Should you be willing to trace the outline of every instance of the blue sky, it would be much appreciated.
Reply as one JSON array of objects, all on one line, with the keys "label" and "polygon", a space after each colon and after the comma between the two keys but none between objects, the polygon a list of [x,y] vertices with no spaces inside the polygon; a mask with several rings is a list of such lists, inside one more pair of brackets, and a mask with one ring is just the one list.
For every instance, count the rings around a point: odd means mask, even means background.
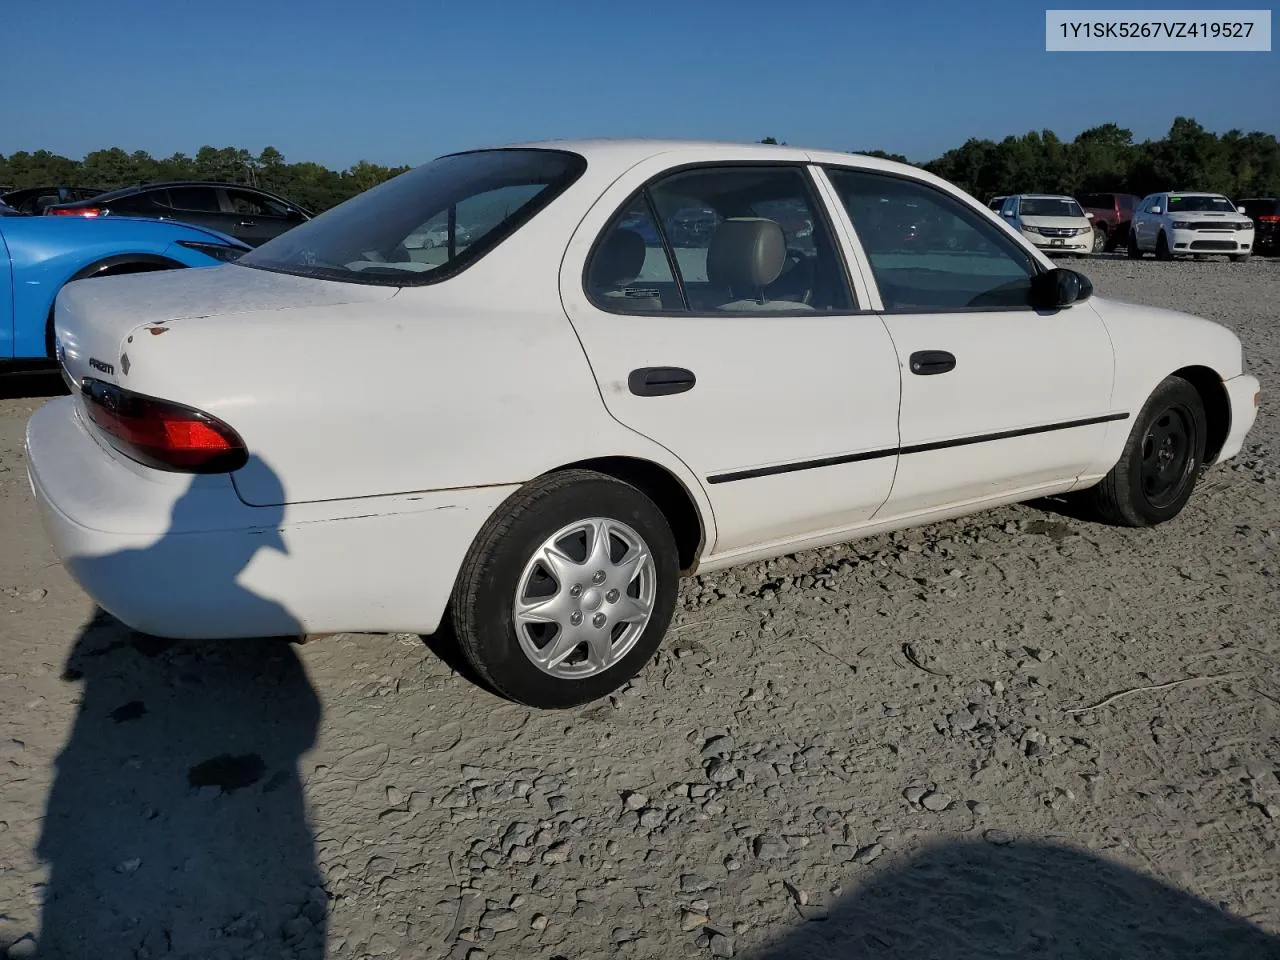
[{"label": "blue sky", "polygon": [[[752,140],[771,134],[794,144],[841,149],[886,149],[922,163],[971,136],[998,138],[1046,127],[1068,138],[1091,125],[1114,120],[1140,138],[1162,136],[1175,116],[1188,114],[1218,133],[1235,127],[1280,132],[1280,51],[1261,53],[1045,53],[1043,11],[1072,3],[810,0],[765,3],[760,0],[376,0],[220,0],[214,4],[189,0],[3,0],[0,37],[0,154],[43,147],[74,157],[104,146],[193,154],[200,146],[278,147],[290,161],[313,160],[339,169],[359,160],[416,164],[450,150],[530,139],[630,135]],[[1199,9],[1262,5],[1197,1]],[[1166,4],[1112,4],[1133,9],[1173,6]]]}]

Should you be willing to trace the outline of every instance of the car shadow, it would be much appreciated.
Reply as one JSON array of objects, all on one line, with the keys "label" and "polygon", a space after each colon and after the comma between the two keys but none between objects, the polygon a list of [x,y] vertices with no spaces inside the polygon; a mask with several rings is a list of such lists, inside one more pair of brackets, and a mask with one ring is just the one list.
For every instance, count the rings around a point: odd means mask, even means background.
[{"label": "car shadow", "polygon": [[[328,897],[318,868],[298,763],[315,741],[323,709],[291,640],[176,641],[135,633],[104,612],[98,613],[79,635],[64,667],[63,680],[81,687],[76,717],[56,764],[37,854],[49,867],[36,955],[43,958],[191,958],[324,957]],[[181,548],[182,531],[199,527],[202,484],[194,483],[175,503],[169,530],[152,545],[94,558],[70,558],[79,575],[148,574],[159,604],[174,578],[197,576],[221,602],[249,608],[283,626],[298,623],[279,604],[245,590],[235,579],[263,546],[287,549],[279,528],[284,508],[263,508],[264,527],[276,535],[240,539],[228,549],[210,548],[194,564]]]},{"label": "car shadow", "polygon": [[809,918],[775,943],[751,955],[756,960],[897,960],[902,959],[991,960],[1014,957],[1041,960],[1273,960],[1280,957],[1280,939],[1204,900],[1091,854],[1044,842],[1014,842],[1011,837],[988,832],[994,843],[981,839],[937,845],[880,872],[824,912],[805,907]]},{"label": "car shadow", "polygon": [[55,370],[38,369],[9,371],[0,367],[0,400],[47,398],[64,395],[69,392],[59,373]]}]

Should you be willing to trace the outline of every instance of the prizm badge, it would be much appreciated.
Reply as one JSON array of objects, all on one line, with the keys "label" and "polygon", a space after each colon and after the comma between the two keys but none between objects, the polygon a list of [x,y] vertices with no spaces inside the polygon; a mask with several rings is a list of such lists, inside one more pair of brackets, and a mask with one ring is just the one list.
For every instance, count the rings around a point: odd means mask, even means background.
[{"label": "prizm badge", "polygon": [[114,373],[114,365],[103,362],[91,356],[88,361],[89,365],[100,372],[110,375]]}]

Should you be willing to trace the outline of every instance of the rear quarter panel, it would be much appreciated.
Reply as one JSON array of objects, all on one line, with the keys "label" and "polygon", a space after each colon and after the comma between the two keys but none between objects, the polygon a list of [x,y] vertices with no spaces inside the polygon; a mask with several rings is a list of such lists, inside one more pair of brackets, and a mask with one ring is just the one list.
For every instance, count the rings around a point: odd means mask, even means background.
[{"label": "rear quarter panel", "polygon": [[19,222],[3,225],[11,269],[11,358],[41,358],[46,356],[46,332],[50,309],[59,290],[83,269],[104,260],[123,255],[143,255],[164,258],[187,267],[214,266],[218,261],[177,244],[180,239],[211,242],[211,234],[181,226],[154,221],[124,220],[113,221],[55,217],[10,218]]}]

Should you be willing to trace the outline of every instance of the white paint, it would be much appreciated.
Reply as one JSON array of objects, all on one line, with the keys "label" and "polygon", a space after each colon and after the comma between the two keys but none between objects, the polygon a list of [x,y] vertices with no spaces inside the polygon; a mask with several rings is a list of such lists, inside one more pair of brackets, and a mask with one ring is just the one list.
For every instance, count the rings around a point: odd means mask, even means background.
[{"label": "white paint", "polygon": [[[99,603],[133,627],[174,636],[231,637],[273,632],[430,631],[437,627],[466,548],[507,495],[540,474],[589,457],[631,457],[668,470],[692,495],[705,531],[700,567],[706,570],[968,513],[1093,482],[1116,461],[1133,420],[898,456],[899,447],[1139,410],[1160,380],[1184,366],[1203,365],[1228,382],[1233,427],[1221,456],[1235,455],[1253,421],[1257,380],[1242,373],[1239,340],[1222,326],[1184,314],[1095,299],[1049,315],[1032,311],[886,314],[860,239],[825,177],[816,182],[864,312],[845,315],[625,317],[595,309],[581,289],[587,251],[613,213],[646,180],[678,164],[731,160],[841,165],[916,177],[999,223],[998,215],[935,176],[891,161],[773,146],[639,141],[554,143],[588,156],[588,171],[571,189],[477,264],[442,284],[402,289],[304,279],[233,266],[102,279],[63,288],[55,322],[73,376],[94,375],[219,415],[244,437],[255,459],[234,477],[187,477],[145,469],[111,450],[79,419],[75,398],[53,400],[31,419],[28,434],[29,472],[50,536],[69,569]],[[699,377],[695,389],[668,397],[636,398],[625,388],[629,371],[648,364],[688,367]],[[707,483],[715,474],[869,452],[882,456],[728,483]],[[906,358],[917,349],[949,349],[959,360],[955,371],[930,378],[909,374]],[[108,375],[87,365],[89,356],[114,367]],[[1019,237],[1033,261],[1055,265]]]}]

